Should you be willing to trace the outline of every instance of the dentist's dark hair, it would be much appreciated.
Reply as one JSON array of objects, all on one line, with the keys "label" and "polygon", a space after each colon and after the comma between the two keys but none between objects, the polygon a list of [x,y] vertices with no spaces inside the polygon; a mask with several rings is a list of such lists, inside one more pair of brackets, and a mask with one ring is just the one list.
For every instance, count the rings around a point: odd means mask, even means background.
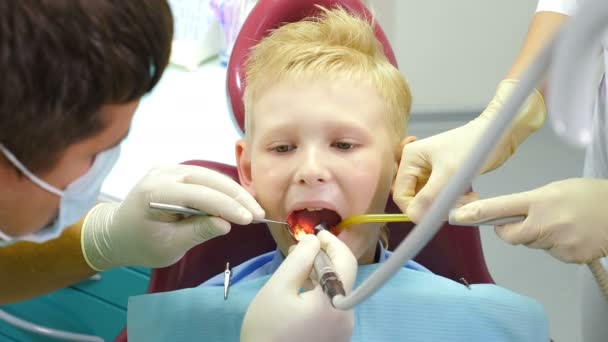
[{"label": "dentist's dark hair", "polygon": [[138,99],[157,84],[168,62],[173,32],[173,19],[167,0],[0,0],[0,142],[16,155],[31,171],[40,172],[51,168],[68,146],[95,135],[103,129],[107,123],[103,121],[99,112],[104,104],[122,104]]}]

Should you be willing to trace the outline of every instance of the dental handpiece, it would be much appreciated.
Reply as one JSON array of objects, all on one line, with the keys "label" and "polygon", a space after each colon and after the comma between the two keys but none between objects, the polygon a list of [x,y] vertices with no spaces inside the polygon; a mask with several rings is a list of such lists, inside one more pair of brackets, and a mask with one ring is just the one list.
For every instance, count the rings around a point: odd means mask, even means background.
[{"label": "dental handpiece", "polygon": [[[339,295],[345,296],[345,291],[343,285],[336,272],[334,266],[326,252],[321,249],[315,258],[313,265],[318,278],[319,283],[324,292],[329,298],[333,307],[333,300],[334,296]],[[327,230],[326,226],[322,223],[314,227],[315,234],[323,230]]]}]

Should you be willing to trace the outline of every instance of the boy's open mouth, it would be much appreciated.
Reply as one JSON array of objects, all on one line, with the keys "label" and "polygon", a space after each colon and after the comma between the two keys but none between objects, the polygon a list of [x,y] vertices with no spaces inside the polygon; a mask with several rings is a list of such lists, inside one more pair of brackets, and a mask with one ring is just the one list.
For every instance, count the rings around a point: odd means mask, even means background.
[{"label": "boy's open mouth", "polygon": [[291,234],[299,241],[305,234],[314,234],[314,227],[323,222],[333,234],[337,233],[334,228],[342,219],[338,213],[332,210],[323,208],[307,208],[300,210],[296,210],[290,213],[287,218],[287,222],[290,226]]}]

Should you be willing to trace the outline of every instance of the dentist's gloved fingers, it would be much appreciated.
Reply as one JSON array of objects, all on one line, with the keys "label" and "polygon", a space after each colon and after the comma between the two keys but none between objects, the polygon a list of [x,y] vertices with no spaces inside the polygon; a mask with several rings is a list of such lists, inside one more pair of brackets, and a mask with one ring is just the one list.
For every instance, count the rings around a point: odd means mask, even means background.
[{"label": "dentist's gloved fingers", "polygon": [[[413,200],[418,199],[417,193],[428,183],[431,166],[427,165],[425,161],[421,160],[415,156],[411,156],[407,154],[412,150],[407,145],[403,152],[395,180],[392,191],[393,195],[393,200],[401,210],[404,213],[414,220],[418,219],[422,214],[411,208]],[[409,215],[415,215],[414,219]]]},{"label": "dentist's gloved fingers", "polygon": [[175,229],[173,237],[173,243],[186,249],[187,250],[201,243],[216,237],[227,234],[230,230],[231,226],[229,222],[219,217],[210,217],[192,216],[174,223]]},{"label": "dentist's gloved fingers", "polygon": [[184,206],[193,208],[204,211],[210,215],[221,217],[231,222],[243,225],[251,223],[253,219],[253,214],[246,207],[230,196],[217,190],[203,186],[194,184],[173,183],[164,187],[160,187],[150,195],[150,201]]},{"label": "dentist's gloved fingers", "polygon": [[485,221],[512,216],[527,215],[532,201],[533,200],[530,192],[519,193],[475,201],[467,204],[457,209],[454,216],[455,220],[460,223],[466,224],[479,223]]},{"label": "dentist's gloved fingers", "polygon": [[[119,204],[101,204],[87,214],[82,227],[81,244],[86,261],[92,269],[100,270],[129,265],[151,267],[164,267],[177,261],[192,247],[208,239],[227,233],[230,229],[229,221],[241,224],[248,224],[253,218],[254,214],[247,206],[252,207],[250,195],[234,181],[214,171],[197,166],[183,165],[172,165],[154,168],[133,187],[123,202]],[[182,215],[174,215],[158,210],[151,210],[148,205],[150,201],[196,208],[216,217],[191,217],[184,219]]]},{"label": "dentist's gloved fingers", "polygon": [[537,236],[531,241],[525,244],[526,246],[530,248],[547,250],[550,254],[551,253],[551,249],[555,248],[556,244],[555,242],[550,239],[546,238],[546,237],[542,229],[542,227],[534,229],[535,233],[536,231]]},{"label": "dentist's gloved fingers", "polygon": [[405,166],[400,165],[398,172],[397,177],[393,186],[392,192],[395,203],[399,205],[403,210],[407,209],[411,201],[416,194],[418,185],[422,185],[426,180],[422,181],[420,176],[415,175],[405,170]]},{"label": "dentist's gloved fingers", "polygon": [[[312,267],[310,271],[310,275],[309,276],[304,282],[301,287],[304,291],[308,291],[314,288],[318,283],[316,273],[314,267]],[[298,244],[294,244],[292,245],[291,245],[288,251],[288,256],[294,250],[297,245]]]},{"label": "dentist's gloved fingers", "polygon": [[[251,195],[235,181],[224,175],[216,171],[197,166],[189,165],[169,165],[156,168],[150,171],[141,184],[141,190],[145,193],[149,193],[152,201],[160,202],[164,200],[167,204],[171,204],[188,206],[205,211],[205,208],[200,206],[202,196],[197,196],[189,198],[182,198],[180,193],[175,191],[174,184],[190,185],[196,187],[212,189],[224,194],[233,199],[246,209],[256,219],[264,218],[264,211]],[[167,202],[174,199],[177,201]]]},{"label": "dentist's gloved fingers", "polygon": [[327,231],[322,231],[317,234],[321,247],[327,254],[331,260],[337,273],[343,284],[346,292],[350,292],[356,279],[357,269],[357,260],[348,247],[334,235]]},{"label": "dentist's gloved fingers", "polygon": [[[479,117],[463,126],[405,145],[395,182],[393,197],[396,204],[415,222],[419,222],[436,198],[455,172],[466,161],[475,145],[494,119],[508,96],[517,85],[518,81],[512,80],[504,80],[497,88],[495,96]],[[498,143],[479,172],[484,173],[497,168],[507,160],[527,136],[542,126],[546,112],[542,96],[536,91],[521,109],[510,129]]]},{"label": "dentist's gloved fingers", "polygon": [[314,260],[320,249],[320,244],[318,238],[314,235],[310,234],[303,237],[288,255],[269,281],[267,285],[274,286],[274,290],[283,294],[286,290],[288,296],[298,292],[301,287],[309,277],[313,264]]},{"label": "dentist's gloved fingers", "polygon": [[435,200],[451,176],[442,171],[434,170],[424,185],[416,195],[410,202],[406,212],[405,212],[412,221],[419,222],[431,205]]},{"label": "dentist's gloved fingers", "polygon": [[298,308],[298,315],[305,317],[307,321],[313,320],[315,328],[315,333],[309,333],[306,335],[322,335],[317,337],[303,339],[302,342],[307,341],[323,341],[344,342],[351,341],[351,337],[353,332],[355,323],[354,314],[354,310],[343,311],[332,307],[330,300],[323,291],[322,287],[318,285],[311,290],[301,293],[299,297],[304,305]]},{"label": "dentist's gloved fingers", "polygon": [[311,310],[310,315],[314,315],[314,311],[318,310],[321,305],[327,305],[329,310],[338,310],[331,307],[330,300],[324,292],[321,286],[317,284],[312,288],[299,294],[299,298],[304,302],[317,304],[317,307],[313,306],[308,307],[309,310]]},{"label": "dentist's gloved fingers", "polygon": [[473,192],[469,192],[459,198],[455,204],[454,208],[459,208],[465,205],[479,200],[479,197],[477,193]]},{"label": "dentist's gloved fingers", "polygon": [[201,185],[218,191],[225,194],[241,204],[243,206],[251,213],[255,219],[260,219],[265,216],[265,212],[250,193],[247,192],[243,187],[233,180],[226,176],[215,171],[199,167],[194,167],[191,173],[185,174],[183,181],[184,183]]},{"label": "dentist's gloved fingers", "polygon": [[495,227],[495,231],[498,236],[503,240],[508,243],[514,245],[518,245],[522,244],[530,247],[530,244],[538,240],[541,235],[541,231],[540,231],[538,226],[533,226],[526,224],[526,220],[521,222],[513,223]]}]

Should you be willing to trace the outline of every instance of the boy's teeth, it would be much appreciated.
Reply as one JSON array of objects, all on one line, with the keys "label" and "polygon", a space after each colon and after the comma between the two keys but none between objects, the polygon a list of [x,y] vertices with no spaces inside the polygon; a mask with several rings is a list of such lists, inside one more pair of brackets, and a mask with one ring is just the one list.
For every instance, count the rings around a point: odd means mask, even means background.
[{"label": "boy's teeth", "polygon": [[306,208],[307,211],[318,211],[322,210],[322,208]]}]

